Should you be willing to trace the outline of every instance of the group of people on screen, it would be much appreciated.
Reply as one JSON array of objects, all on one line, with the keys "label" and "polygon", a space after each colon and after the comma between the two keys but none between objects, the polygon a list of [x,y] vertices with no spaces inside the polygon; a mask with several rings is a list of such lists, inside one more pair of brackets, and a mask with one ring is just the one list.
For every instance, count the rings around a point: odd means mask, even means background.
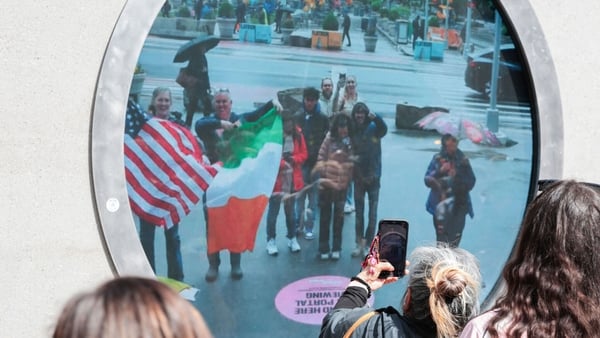
[{"label": "group of people on screen", "polygon": [[[279,170],[266,212],[266,250],[268,255],[275,256],[280,252],[277,242],[277,221],[282,203],[285,216],[287,247],[293,254],[302,250],[299,236],[309,241],[318,238],[317,258],[321,260],[339,260],[342,254],[344,215],[354,213],[355,234],[350,256],[361,259],[375,236],[382,171],[382,138],[388,133],[388,127],[383,117],[372,110],[358,90],[357,78],[353,75],[340,74],[336,84],[331,77],[322,78],[320,89],[308,86],[302,90],[302,101],[297,109],[282,106],[277,97],[250,113],[238,114],[232,111],[233,106],[232,93],[227,89],[212,90],[212,112],[201,110],[203,116],[196,119],[193,127],[207,162],[213,164],[222,161],[220,145],[224,131],[233,130],[244,121],[255,121],[270,108],[276,107],[283,121],[282,153]],[[452,247],[458,247],[465,224],[466,215],[474,216],[469,192],[475,185],[475,176],[468,159],[458,148],[458,138],[448,134],[441,137],[441,151],[434,155],[425,173],[425,186],[431,189],[426,205],[427,212],[431,213],[437,242],[448,244]],[[178,224],[165,230],[168,277],[178,280],[184,279]],[[158,87],[153,92],[148,110],[156,118],[168,119],[185,127],[189,119],[184,123],[180,114],[171,111],[173,100],[169,87]],[[140,219],[140,239],[151,266],[156,272],[154,255],[155,225]],[[218,278],[221,259],[219,251],[207,253],[208,267],[205,276],[205,281],[212,282]],[[241,252],[230,251],[230,276],[236,280],[242,279]],[[209,220],[205,209],[205,221],[207,225],[207,237],[213,235],[208,230],[208,224],[219,220]]]}]

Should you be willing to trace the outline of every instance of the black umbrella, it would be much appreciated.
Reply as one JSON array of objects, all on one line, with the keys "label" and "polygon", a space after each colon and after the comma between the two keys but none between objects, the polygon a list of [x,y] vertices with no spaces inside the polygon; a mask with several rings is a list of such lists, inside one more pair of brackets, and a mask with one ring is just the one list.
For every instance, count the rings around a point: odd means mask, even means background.
[{"label": "black umbrella", "polygon": [[206,52],[213,48],[219,43],[220,39],[213,36],[207,35],[202,35],[193,39],[181,46],[174,57],[173,62],[179,63],[187,61],[195,55],[193,54],[201,53],[202,48]]}]

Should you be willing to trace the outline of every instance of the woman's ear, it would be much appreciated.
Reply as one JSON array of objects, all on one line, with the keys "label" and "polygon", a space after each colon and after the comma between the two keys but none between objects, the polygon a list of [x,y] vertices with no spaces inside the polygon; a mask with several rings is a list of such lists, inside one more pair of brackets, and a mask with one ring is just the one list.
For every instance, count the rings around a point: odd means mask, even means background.
[{"label": "woman's ear", "polygon": [[410,312],[411,296],[411,289],[412,288],[408,287],[405,294],[403,303],[402,308],[404,314],[405,312],[405,314]]}]

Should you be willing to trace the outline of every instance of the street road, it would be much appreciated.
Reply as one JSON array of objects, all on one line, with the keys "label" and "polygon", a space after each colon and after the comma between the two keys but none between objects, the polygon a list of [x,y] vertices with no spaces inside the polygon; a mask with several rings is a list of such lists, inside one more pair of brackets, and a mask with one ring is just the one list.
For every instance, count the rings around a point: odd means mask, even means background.
[{"label": "street road", "polygon": [[[424,210],[428,191],[423,182],[424,173],[431,158],[439,149],[439,135],[432,132],[397,130],[394,125],[395,104],[406,103],[417,106],[441,106],[462,117],[484,122],[487,103],[480,95],[465,86],[463,78],[465,62],[456,51],[447,51],[443,62],[417,61],[399,52],[380,38],[377,53],[370,53],[349,49],[342,51],[325,51],[277,45],[249,44],[236,41],[223,41],[207,54],[212,85],[217,88],[228,87],[232,92],[235,112],[249,111],[256,102],[264,102],[283,89],[308,86],[320,87],[320,79],[334,70],[343,69],[358,77],[358,91],[374,111],[384,116],[389,128],[388,135],[383,138],[383,173],[378,218],[403,218],[410,222],[409,251],[420,245],[433,243],[435,239],[431,216]],[[186,282],[199,289],[194,303],[203,314],[216,337],[257,337],[274,336],[305,337],[318,335],[318,323],[308,324],[291,319],[276,308],[275,300],[280,291],[294,282],[313,276],[352,276],[360,269],[360,260],[350,258],[350,252],[354,246],[354,214],[345,215],[342,256],[339,261],[318,261],[317,256],[317,240],[298,239],[303,250],[296,254],[290,253],[286,245],[283,211],[279,215],[277,229],[280,254],[276,257],[268,256],[265,251],[266,237],[264,219],[259,228],[255,250],[241,255],[245,276],[240,282],[229,279],[229,257],[223,252],[219,279],[214,283],[206,283],[203,278],[207,268],[204,218],[200,205],[181,224],[180,229]],[[482,299],[493,288],[503,264],[510,253],[527,200],[533,169],[533,143],[532,122],[529,103],[521,102],[502,102],[499,106],[501,131],[518,144],[508,148],[493,148],[476,145],[465,139],[458,145],[470,159],[478,182],[471,193],[475,214],[473,219],[468,218],[461,246],[477,255],[480,260],[485,283]],[[181,88],[174,81],[179,68],[186,65],[171,63],[177,48],[186,41],[149,37],[142,51],[140,61],[148,73],[140,101],[146,108],[152,89],[157,86],[167,86],[173,89],[175,110],[183,111]],[[406,280],[376,291],[374,303],[378,307],[392,305],[399,308]],[[325,311],[329,300],[309,298],[320,296],[308,292],[305,299],[289,300],[298,304],[323,304],[323,307],[297,307],[297,316],[309,316],[311,311]],[[157,236],[156,255],[157,275],[166,275],[164,236]]]}]

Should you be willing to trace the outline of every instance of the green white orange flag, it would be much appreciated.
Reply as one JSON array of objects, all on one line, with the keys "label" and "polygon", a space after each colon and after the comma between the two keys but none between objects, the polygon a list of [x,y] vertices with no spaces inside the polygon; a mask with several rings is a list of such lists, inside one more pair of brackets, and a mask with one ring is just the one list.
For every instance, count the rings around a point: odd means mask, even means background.
[{"label": "green white orange flag", "polygon": [[281,118],[273,108],[255,122],[243,122],[241,126],[224,134],[221,150],[223,166],[211,183],[206,193],[206,202],[208,219],[207,238],[208,254],[225,249],[238,253],[248,250],[253,251],[258,227],[274,186],[279,167],[282,149],[282,127]]}]

